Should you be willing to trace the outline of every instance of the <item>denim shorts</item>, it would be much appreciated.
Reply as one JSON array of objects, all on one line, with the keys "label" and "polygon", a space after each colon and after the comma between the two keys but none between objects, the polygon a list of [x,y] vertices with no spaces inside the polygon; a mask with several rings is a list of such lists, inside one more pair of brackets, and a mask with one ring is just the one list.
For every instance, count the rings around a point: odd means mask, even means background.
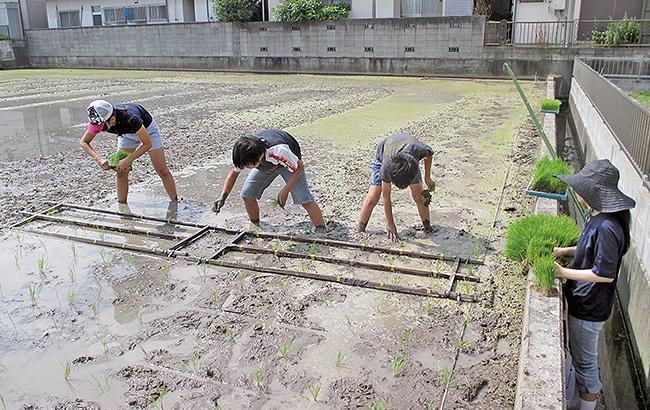
[{"label": "denim shorts", "polygon": [[[605,322],[593,322],[579,319],[569,315],[568,318],[568,339],[571,358],[571,364],[574,370],[576,386],[580,392],[597,393],[601,391],[602,387],[601,381],[599,376],[598,357],[598,339],[599,333]],[[571,383],[567,381],[567,386]]]},{"label": "denim shorts", "polygon": [[[150,136],[152,144],[152,146],[149,151],[155,150],[163,147],[163,141],[161,133],[158,125],[153,119],[151,123],[146,129]],[[126,148],[129,149],[134,149],[138,148],[142,144],[137,134],[123,134],[118,137],[118,149]]]},{"label": "denim shorts", "polygon": [[[382,186],[381,171],[382,162],[376,159],[375,159],[371,166],[371,173],[369,183],[374,186]],[[419,163],[418,164],[418,168],[416,176],[412,180],[409,185],[418,184],[422,182],[422,178],[420,170]]]},{"label": "denim shorts", "polygon": [[[286,183],[294,173],[283,167],[279,167],[279,169],[270,171],[261,171],[257,169],[251,170],[244,183],[241,193],[241,198],[251,198],[260,199],[264,191],[273,181],[280,174]],[[294,204],[302,205],[315,201],[310,191],[307,183],[306,172],[303,170],[296,183],[290,191]]]}]

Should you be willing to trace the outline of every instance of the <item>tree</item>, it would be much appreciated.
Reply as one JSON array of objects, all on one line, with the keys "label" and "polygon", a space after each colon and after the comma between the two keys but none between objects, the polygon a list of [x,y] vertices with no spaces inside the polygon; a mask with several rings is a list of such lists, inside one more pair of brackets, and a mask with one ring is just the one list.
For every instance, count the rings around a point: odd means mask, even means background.
[{"label": "tree", "polygon": [[219,21],[230,22],[242,22],[257,21],[261,20],[260,10],[261,4],[261,0],[213,0],[213,9]]},{"label": "tree", "polygon": [[273,13],[279,21],[291,22],[310,21],[315,21],[336,20],[346,18],[349,14],[350,8],[348,4],[341,2],[331,5],[327,5],[318,0],[282,0],[277,6],[273,8]]}]

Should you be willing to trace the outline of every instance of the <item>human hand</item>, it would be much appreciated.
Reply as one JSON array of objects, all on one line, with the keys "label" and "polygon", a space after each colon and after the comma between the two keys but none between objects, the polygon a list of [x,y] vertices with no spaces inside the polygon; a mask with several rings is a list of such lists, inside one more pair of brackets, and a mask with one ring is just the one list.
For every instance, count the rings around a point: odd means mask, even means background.
[{"label": "human hand", "polygon": [[119,161],[118,166],[117,164],[116,170],[119,172],[125,172],[130,170],[131,168],[132,162],[128,157]]},{"label": "human hand", "polygon": [[290,191],[286,189],[286,187],[279,191],[277,197],[277,201],[279,206],[284,209],[285,206],[288,198],[288,195]]},{"label": "human hand", "polygon": [[219,198],[214,200],[213,205],[211,209],[214,212],[218,214],[223,206],[225,205],[226,197],[227,196],[223,195]]},{"label": "human hand", "polygon": [[556,257],[560,257],[565,256],[566,252],[565,253],[565,248],[558,247],[554,247],[553,249],[553,253]]},{"label": "human hand", "polygon": [[564,278],[564,267],[557,262],[555,262],[555,277],[560,279]]},{"label": "human hand", "polygon": [[386,228],[387,230],[387,234],[388,238],[392,240],[394,242],[396,242],[400,240],[397,230],[396,226],[393,224],[387,224]]},{"label": "human hand", "polygon": [[425,184],[430,192],[430,193],[434,193],[436,188],[436,184],[435,181],[432,180],[431,177],[427,176],[425,179]]},{"label": "human hand", "polygon": [[432,197],[431,195],[431,191],[427,189],[424,189],[421,194],[423,198],[423,202],[424,206],[428,207],[430,205]]},{"label": "human hand", "polygon": [[112,168],[108,160],[107,159],[103,159],[99,161],[98,162],[98,163],[102,170],[108,171],[106,170],[111,170]]}]

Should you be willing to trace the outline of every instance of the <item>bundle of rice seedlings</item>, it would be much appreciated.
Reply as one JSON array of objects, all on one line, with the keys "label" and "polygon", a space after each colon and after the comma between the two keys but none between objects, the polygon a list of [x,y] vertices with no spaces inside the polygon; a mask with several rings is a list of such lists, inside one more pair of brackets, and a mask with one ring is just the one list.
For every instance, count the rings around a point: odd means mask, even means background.
[{"label": "bundle of rice seedlings", "polygon": [[116,168],[121,160],[129,156],[130,154],[129,152],[121,150],[119,150],[114,153],[108,156],[107,160],[108,159],[109,163],[112,168]]},{"label": "bundle of rice seedlings", "polygon": [[558,174],[571,174],[572,172],[571,168],[562,160],[558,158],[554,159],[542,158],[537,162],[535,174],[532,183],[532,188],[538,191],[562,194],[566,192],[567,186],[565,183],[553,175]]},{"label": "bundle of rice seedlings", "polygon": [[548,295],[554,286],[555,258],[553,251],[553,247],[568,247],[576,244],[580,234],[580,230],[572,219],[566,216],[540,215],[530,215],[516,220],[510,225],[506,234],[506,243],[504,253],[507,259],[523,262],[533,267],[533,273],[542,291]]},{"label": "bundle of rice seedlings", "polygon": [[558,112],[560,108],[561,104],[561,101],[557,99],[542,99],[541,102],[541,110],[544,111]]}]

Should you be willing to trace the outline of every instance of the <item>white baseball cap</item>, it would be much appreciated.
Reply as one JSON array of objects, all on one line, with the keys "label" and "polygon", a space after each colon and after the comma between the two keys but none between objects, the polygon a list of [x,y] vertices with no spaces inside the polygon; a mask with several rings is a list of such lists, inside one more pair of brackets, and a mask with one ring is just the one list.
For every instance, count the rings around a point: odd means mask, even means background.
[{"label": "white baseball cap", "polygon": [[105,122],[112,116],[114,109],[111,103],[104,100],[95,100],[90,103],[86,110],[87,110],[89,122],[94,125],[101,125]]}]

